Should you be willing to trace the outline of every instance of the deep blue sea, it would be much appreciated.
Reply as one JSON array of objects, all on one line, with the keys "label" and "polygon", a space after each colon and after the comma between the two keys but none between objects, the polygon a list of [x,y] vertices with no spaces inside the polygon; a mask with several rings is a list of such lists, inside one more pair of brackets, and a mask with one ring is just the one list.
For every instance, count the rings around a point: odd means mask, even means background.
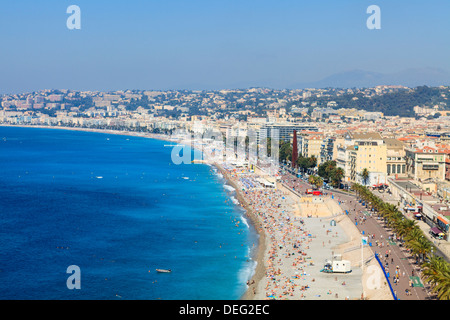
[{"label": "deep blue sea", "polygon": [[[98,133],[52,129],[0,127],[0,299],[121,299],[204,300],[239,299],[246,289],[246,283],[254,267],[251,252],[257,243],[257,235],[244,217],[244,211],[234,203],[232,190],[226,186],[214,167],[196,164],[174,165],[171,160],[171,148],[168,142],[145,138]],[[66,271],[71,264],[80,267],[80,289],[68,289],[66,281],[72,275]],[[156,268],[171,269],[172,273],[156,273]]]}]

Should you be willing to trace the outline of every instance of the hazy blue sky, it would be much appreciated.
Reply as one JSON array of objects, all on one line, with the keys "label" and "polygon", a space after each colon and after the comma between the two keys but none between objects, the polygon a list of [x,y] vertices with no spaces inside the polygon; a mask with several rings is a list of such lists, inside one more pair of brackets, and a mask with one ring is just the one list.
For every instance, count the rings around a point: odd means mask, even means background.
[{"label": "hazy blue sky", "polygon": [[[432,67],[450,70],[450,0],[419,1],[411,0],[315,0],[241,1],[191,0],[128,1],[84,0],[24,0],[12,1],[0,0],[0,93],[25,92],[42,89],[105,90],[128,89],[209,89],[256,86],[284,87],[296,83],[319,80],[333,73],[356,69],[381,72],[392,72],[414,67]],[[70,30],[66,28],[67,8],[71,3],[81,7],[81,30]],[[374,4],[381,8],[381,30],[370,30],[366,28],[367,7]]]}]

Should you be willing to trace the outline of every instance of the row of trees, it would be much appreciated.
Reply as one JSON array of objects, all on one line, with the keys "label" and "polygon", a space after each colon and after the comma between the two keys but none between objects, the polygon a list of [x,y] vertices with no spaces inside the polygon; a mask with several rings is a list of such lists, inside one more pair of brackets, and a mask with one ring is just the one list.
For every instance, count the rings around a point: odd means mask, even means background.
[{"label": "row of trees", "polygon": [[[300,154],[296,162],[296,166],[303,172],[311,168],[313,168],[317,166],[317,158],[313,156],[309,157],[305,157],[301,155]],[[280,141],[279,146],[280,150],[279,151],[279,157],[280,163],[284,161],[288,162],[292,161],[292,146],[290,142]]]},{"label": "row of trees", "polygon": [[339,187],[342,180],[344,176],[344,172],[342,168],[336,166],[336,161],[332,160],[334,161],[327,161],[318,166],[318,175],[324,179],[326,181],[330,183],[335,187]]},{"label": "row of trees", "polygon": [[418,264],[421,265],[423,272],[423,280],[427,282],[440,300],[450,300],[450,264],[445,261],[442,257],[436,256],[433,252],[436,250],[431,241],[426,238],[423,232],[414,220],[407,219],[398,209],[397,206],[385,202],[381,199],[373,194],[367,187],[359,184],[354,184],[351,188],[357,192],[358,197],[369,203],[369,205],[376,211],[379,216],[383,217],[387,225],[394,230],[404,243],[406,247],[410,249]]},{"label": "row of trees", "polygon": [[[336,161],[332,160],[323,163],[318,166],[318,175],[323,179],[322,183],[323,185],[323,181],[330,183],[334,187],[339,187],[344,176],[345,175],[344,170],[336,165]],[[317,160],[314,156],[306,157],[299,155],[296,165],[303,173],[309,169],[317,166]],[[292,147],[290,142],[280,141],[279,148],[280,146],[279,157],[281,162],[285,161],[287,162],[292,160]],[[363,182],[365,186],[369,181],[369,172],[367,168],[364,168],[360,174]]]},{"label": "row of trees", "polygon": [[314,175],[310,175],[308,178],[308,182],[313,185],[314,185],[318,188],[322,187],[324,182],[322,178],[320,176]]},{"label": "row of trees", "polygon": [[[344,176],[344,172],[342,168],[336,166],[336,161],[327,161],[318,166],[318,176],[312,174],[309,178],[311,184],[313,184],[319,188],[323,185],[324,181],[329,183],[335,187],[339,187],[342,180]],[[315,156],[305,157],[299,154],[296,165],[303,172],[308,170],[317,166],[317,159]],[[280,151],[279,153],[280,161],[292,161],[292,145],[288,142],[280,141]]]}]

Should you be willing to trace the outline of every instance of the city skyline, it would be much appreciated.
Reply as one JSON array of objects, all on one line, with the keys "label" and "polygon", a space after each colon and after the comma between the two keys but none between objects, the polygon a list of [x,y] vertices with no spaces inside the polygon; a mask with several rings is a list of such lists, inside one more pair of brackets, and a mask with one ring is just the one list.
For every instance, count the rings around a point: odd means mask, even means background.
[{"label": "city skyline", "polygon": [[[3,76],[0,85],[0,94],[27,92],[51,89],[88,90],[108,91],[132,89],[143,90],[212,90],[257,87],[286,88],[291,89],[322,82],[337,75],[347,75],[348,85],[365,85],[365,76],[376,74],[376,79],[386,79],[379,75],[405,74],[393,83],[384,83],[380,80],[378,84],[405,84],[401,79],[409,79],[408,70],[417,70],[417,85],[437,85],[429,81],[436,72],[442,85],[448,85],[450,47],[444,42],[449,37],[450,23],[446,18],[450,3],[438,0],[430,4],[418,1],[377,2],[345,1],[338,4],[328,1],[298,3],[293,1],[245,3],[235,1],[219,2],[197,1],[189,4],[178,1],[155,2],[149,1],[113,2],[55,1],[8,3],[2,4],[1,21],[3,44],[0,54],[0,67]],[[65,24],[70,15],[65,11],[73,3],[81,8],[81,30],[69,30]],[[367,29],[367,8],[374,4],[381,8],[381,30]],[[355,77],[355,70],[359,71],[362,78]]]}]

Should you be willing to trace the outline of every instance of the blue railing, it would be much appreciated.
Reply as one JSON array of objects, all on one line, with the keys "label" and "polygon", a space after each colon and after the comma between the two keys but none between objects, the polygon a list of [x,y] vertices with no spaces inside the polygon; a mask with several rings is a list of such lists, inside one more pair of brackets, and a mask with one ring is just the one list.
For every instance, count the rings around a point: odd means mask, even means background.
[{"label": "blue railing", "polygon": [[375,257],[379,264],[381,268],[382,269],[388,284],[394,299],[394,300],[398,300],[398,299],[393,289],[388,276],[386,273],[385,269],[381,261],[378,256],[378,253],[375,253]]}]

